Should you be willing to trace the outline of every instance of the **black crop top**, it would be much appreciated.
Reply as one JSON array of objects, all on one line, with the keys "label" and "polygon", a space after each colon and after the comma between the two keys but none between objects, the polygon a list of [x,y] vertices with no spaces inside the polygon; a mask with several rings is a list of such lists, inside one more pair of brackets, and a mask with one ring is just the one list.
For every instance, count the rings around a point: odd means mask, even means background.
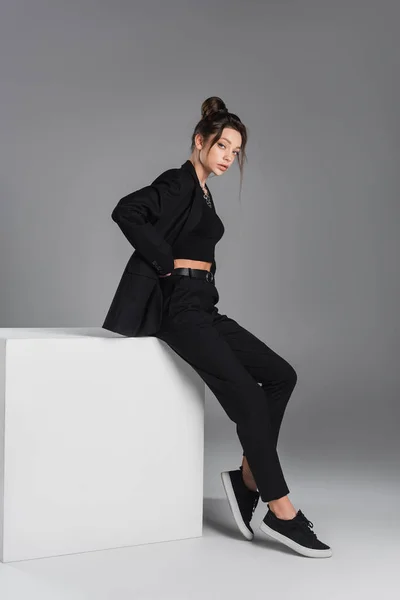
[{"label": "black crop top", "polygon": [[225,229],[220,217],[217,215],[211,194],[207,187],[210,198],[210,207],[207,203],[205,197],[201,217],[193,229],[186,234],[184,238],[178,237],[175,243],[172,247],[174,258],[197,260],[212,263],[214,259],[214,253],[216,244],[223,236]]}]

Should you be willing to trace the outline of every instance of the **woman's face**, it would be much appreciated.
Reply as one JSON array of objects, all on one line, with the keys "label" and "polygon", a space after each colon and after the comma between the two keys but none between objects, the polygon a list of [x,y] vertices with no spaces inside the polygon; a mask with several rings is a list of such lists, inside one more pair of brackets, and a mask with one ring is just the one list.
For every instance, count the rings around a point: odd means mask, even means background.
[{"label": "woman's face", "polygon": [[[218,141],[213,144],[208,154],[207,154],[211,141],[205,146],[200,155],[202,163],[207,170],[214,173],[216,175],[222,175],[231,166],[239,154],[242,138],[241,134],[237,131],[228,127],[223,129],[221,137]],[[227,168],[223,168],[224,164]]]}]

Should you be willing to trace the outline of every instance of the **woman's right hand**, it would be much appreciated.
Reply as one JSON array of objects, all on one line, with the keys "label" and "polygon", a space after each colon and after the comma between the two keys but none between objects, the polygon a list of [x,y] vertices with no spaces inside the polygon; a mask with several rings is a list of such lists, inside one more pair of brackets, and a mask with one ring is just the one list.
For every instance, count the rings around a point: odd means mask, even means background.
[{"label": "woman's right hand", "polygon": [[[159,275],[159,277],[166,277],[172,275],[172,272],[170,272],[170,273],[162,275]],[[180,265],[177,265],[177,259],[174,259],[174,268],[175,268]]]}]

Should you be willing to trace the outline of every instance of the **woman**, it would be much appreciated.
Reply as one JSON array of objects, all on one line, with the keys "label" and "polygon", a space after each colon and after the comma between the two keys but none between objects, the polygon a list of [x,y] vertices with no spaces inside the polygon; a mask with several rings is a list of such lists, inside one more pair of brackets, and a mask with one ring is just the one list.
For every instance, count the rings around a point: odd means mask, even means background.
[{"label": "woman", "polygon": [[[224,226],[216,212],[212,196],[205,182],[211,173],[218,177],[229,170],[237,158],[242,176],[247,136],[246,128],[237,116],[229,112],[220,97],[210,97],[202,103],[202,116],[192,135],[191,155],[181,168],[167,170],[149,186],[122,199],[114,209],[112,216],[127,237],[156,272],[162,295],[162,307],[160,321],[153,335],[164,341],[179,355],[196,370],[234,423],[243,449],[242,463],[238,469],[221,473],[222,480],[233,515],[241,533],[250,541],[254,536],[250,521],[260,498],[270,507],[260,526],[262,531],[303,555],[311,557],[328,557],[332,555],[330,547],[320,541],[312,530],[313,525],[300,510],[296,510],[288,497],[289,489],[285,480],[277,453],[278,436],[284,412],[297,380],[296,372],[291,365],[255,336],[226,315],[218,312],[219,295],[214,280],[215,266],[214,249],[224,233]],[[169,242],[159,233],[169,228],[157,229],[158,221],[172,222],[172,215],[182,215],[188,207],[187,178],[189,174],[194,193],[201,196],[199,214],[174,228],[174,241],[169,229]],[[114,309],[113,315],[121,315],[121,309]]]}]

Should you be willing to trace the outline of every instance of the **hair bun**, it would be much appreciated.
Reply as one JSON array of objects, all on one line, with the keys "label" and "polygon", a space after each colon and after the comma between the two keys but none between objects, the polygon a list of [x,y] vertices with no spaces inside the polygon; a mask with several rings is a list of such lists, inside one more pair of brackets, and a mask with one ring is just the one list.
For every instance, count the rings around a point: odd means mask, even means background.
[{"label": "hair bun", "polygon": [[215,97],[210,97],[203,101],[201,108],[201,114],[203,119],[207,118],[220,112],[223,113],[228,113],[227,107],[221,98],[214,96]]}]

